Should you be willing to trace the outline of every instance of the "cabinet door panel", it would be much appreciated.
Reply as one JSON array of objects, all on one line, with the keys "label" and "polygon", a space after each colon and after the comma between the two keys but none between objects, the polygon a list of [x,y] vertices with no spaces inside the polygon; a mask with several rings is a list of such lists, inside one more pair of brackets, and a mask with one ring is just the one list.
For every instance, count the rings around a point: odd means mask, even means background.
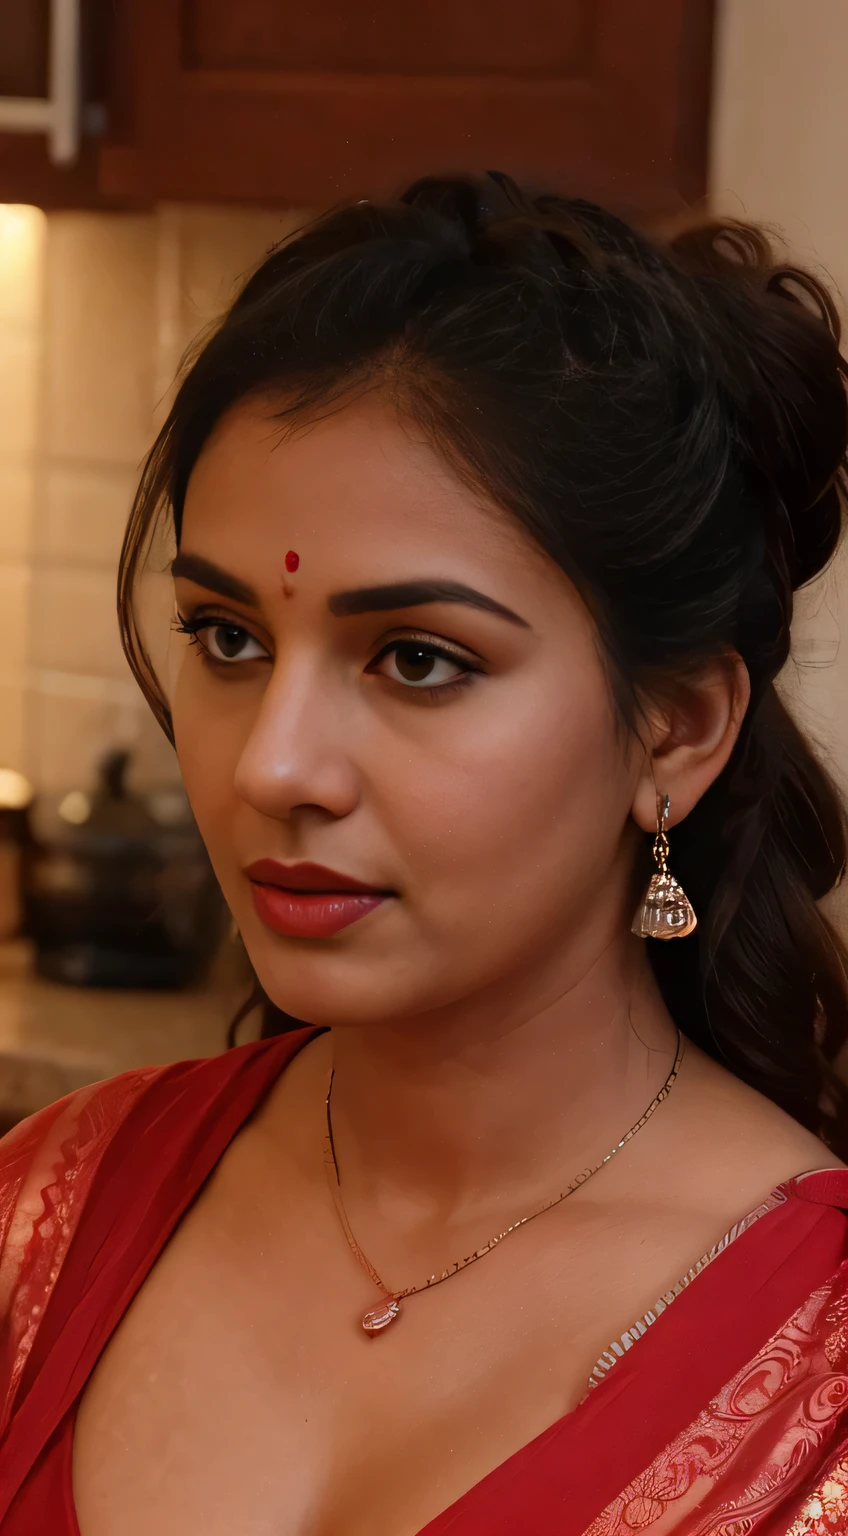
[{"label": "cabinet door panel", "polygon": [[500,73],[524,79],[537,76],[557,78],[586,69],[586,48],[591,36],[591,0],[526,0],[517,30],[515,0],[427,0],[427,4],[405,6],[394,0],[315,0],[306,8],[270,3],[266,0],[246,0],[234,7],[231,0],[185,0],[183,36],[184,59],[188,68],[281,70],[292,72],[372,74],[400,73],[415,76],[472,76]]},{"label": "cabinet door panel", "polygon": [[0,6],[0,96],[41,97],[47,93],[48,17],[48,0],[19,0],[16,5]]},{"label": "cabinet door panel", "polygon": [[656,213],[676,209],[704,192],[712,0],[522,0],[418,0],[312,0],[308,6],[263,0],[121,0],[119,69],[126,82],[119,134],[102,156],[102,184],[110,191],[157,197],[321,205],[343,197],[385,194],[426,171],[503,169],[543,186],[604,198],[625,209]]},{"label": "cabinet door panel", "polygon": [[[85,134],[75,163],[58,165],[50,161],[45,134],[0,131],[0,201],[33,203],[47,208],[102,207],[123,206],[123,200],[105,197],[98,188],[99,159],[97,141]],[[45,98],[49,90],[50,0],[0,0],[0,96]],[[83,102],[100,106],[107,94],[107,60],[113,0],[81,0]]]}]

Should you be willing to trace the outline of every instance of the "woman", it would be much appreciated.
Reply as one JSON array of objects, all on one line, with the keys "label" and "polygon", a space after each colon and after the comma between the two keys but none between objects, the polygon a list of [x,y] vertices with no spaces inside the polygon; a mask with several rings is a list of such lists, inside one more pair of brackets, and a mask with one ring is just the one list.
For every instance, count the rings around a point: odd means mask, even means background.
[{"label": "woman", "polygon": [[[18,1128],[4,1142],[5,1431],[0,1454],[1,1536],[216,1536],[237,1531],[292,1536],[819,1532],[848,1529],[848,1187],[846,1094],[830,1066],[848,1031],[844,950],[815,904],[841,877],[846,849],[839,802],[773,688],[788,653],[793,590],[820,572],[838,544],[847,421],[835,310],[817,281],[778,264],[762,234],[739,225],[687,234],[663,249],[590,204],[524,195],[509,180],[419,182],[396,204],[338,209],[273,252],[193,360],[147,466],[125,544],[120,589],[127,652],[154,711],[174,739],[194,812],[261,985],[287,1030],[208,1061],[132,1073],[64,1100]],[[157,668],[133,604],[162,525],[173,535],[177,634]]]}]

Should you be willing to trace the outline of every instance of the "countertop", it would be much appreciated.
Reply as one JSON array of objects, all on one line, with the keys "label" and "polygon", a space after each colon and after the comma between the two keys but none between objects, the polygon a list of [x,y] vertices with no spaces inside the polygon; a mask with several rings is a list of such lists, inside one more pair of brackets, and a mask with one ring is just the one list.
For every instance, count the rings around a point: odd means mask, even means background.
[{"label": "countertop", "polygon": [[242,950],[227,941],[202,986],[175,992],[104,990],[56,984],[34,975],[31,948],[22,940],[0,945],[0,1133],[22,1118],[76,1088],[135,1067],[215,1054],[225,1049],[228,1024],[250,990],[250,977]]}]

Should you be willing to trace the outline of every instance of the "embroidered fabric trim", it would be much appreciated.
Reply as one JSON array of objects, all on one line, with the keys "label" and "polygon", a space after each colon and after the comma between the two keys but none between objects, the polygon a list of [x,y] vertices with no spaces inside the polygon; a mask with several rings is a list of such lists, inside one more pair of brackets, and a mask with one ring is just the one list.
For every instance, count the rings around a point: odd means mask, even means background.
[{"label": "embroidered fabric trim", "polygon": [[848,1400],[848,1356],[845,1349],[848,1313],[848,1260],[827,1283],[819,1288],[674,1440],[597,1517],[582,1536],[634,1536],[635,1532],[682,1536],[783,1536],[846,1536],[845,1419]]},{"label": "embroidered fabric trim", "polygon": [[787,1536],[835,1536],[840,1531],[848,1530],[848,1458],[841,1457],[833,1468],[829,1469],[815,1491],[806,1501],[800,1514],[787,1532]]},{"label": "embroidered fabric trim", "polygon": [[646,1333],[648,1328],[708,1265],[733,1242],[763,1216],[786,1201],[787,1195],[779,1190],[774,1190],[762,1204],[739,1221],[668,1291],[616,1341],[612,1342],[607,1350],[602,1353],[590,1374],[588,1388],[593,1388],[603,1381],[620,1358]]}]

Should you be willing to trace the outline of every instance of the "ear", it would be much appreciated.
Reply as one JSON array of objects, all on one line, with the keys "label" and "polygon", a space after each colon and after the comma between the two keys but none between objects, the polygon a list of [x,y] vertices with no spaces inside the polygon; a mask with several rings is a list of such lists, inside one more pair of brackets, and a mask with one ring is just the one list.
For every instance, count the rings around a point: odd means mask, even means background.
[{"label": "ear", "polygon": [[743,660],[735,653],[729,653],[705,664],[695,676],[679,681],[666,700],[643,699],[645,726],[640,734],[645,761],[636,786],[632,808],[632,817],[645,832],[656,831],[658,793],[670,797],[669,827],[685,818],[725,766],[737,739],[750,696],[750,681]]}]

